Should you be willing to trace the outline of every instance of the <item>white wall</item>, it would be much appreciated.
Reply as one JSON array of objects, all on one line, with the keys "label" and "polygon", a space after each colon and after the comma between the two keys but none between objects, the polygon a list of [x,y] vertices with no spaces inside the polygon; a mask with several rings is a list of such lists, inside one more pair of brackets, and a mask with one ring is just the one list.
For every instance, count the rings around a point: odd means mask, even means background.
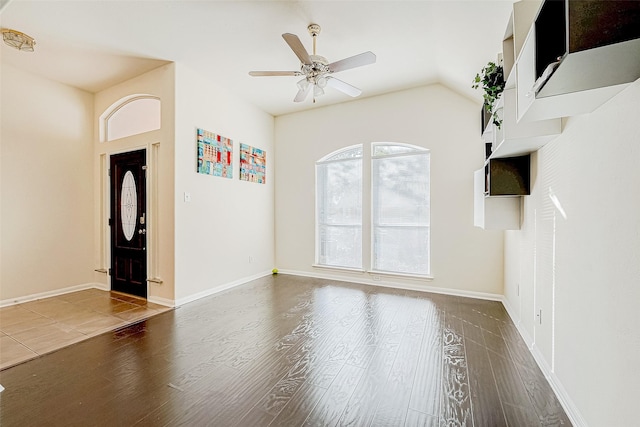
[{"label": "white wall", "polygon": [[93,279],[92,247],[93,243],[93,181],[92,142],[93,96],[89,93],[18,70],[2,63],[1,96],[2,111],[1,124],[1,218],[0,255],[2,262],[0,277],[0,299],[6,302],[16,298],[52,292],[61,289],[90,283]]},{"label": "white wall", "polygon": [[[431,198],[432,256],[431,260],[433,281],[385,277],[380,282],[424,289],[428,287],[459,293],[502,294],[503,276],[503,233],[482,230],[473,226],[473,171],[482,167],[484,156],[484,148],[479,136],[479,114],[480,106],[440,85],[432,85],[419,88],[277,117],[276,122],[277,147],[276,174],[276,263],[280,270],[310,275],[329,275],[333,277],[373,283],[369,273],[350,273],[311,267],[315,259],[315,162],[327,154],[352,144],[391,141],[417,145],[431,149]],[[369,218],[365,214],[364,222],[368,224]]]},{"label": "white wall", "polygon": [[[637,403],[640,399],[640,373],[636,368],[640,363],[640,309],[640,120],[640,80],[592,113],[567,119],[562,134],[538,152],[536,168],[537,174],[531,196],[525,198],[525,216],[522,230],[506,233],[505,295],[516,319],[520,318],[520,327],[534,342],[534,352],[549,370],[555,368],[551,378],[565,391],[570,410],[581,423],[592,426],[629,426],[638,424]],[[550,187],[566,214],[566,220],[549,199]],[[538,324],[534,314],[542,307],[544,316],[542,325]],[[515,292],[519,282],[521,289],[520,296]]]},{"label": "white wall", "polygon": [[[162,283],[150,282],[148,286],[148,300],[171,305],[175,297],[174,256],[174,143],[175,73],[174,64],[168,64],[95,94],[95,106],[93,140],[94,193],[95,197],[93,230],[96,237],[93,249],[94,268],[108,268],[110,263],[109,256],[109,228],[107,223],[109,206],[108,192],[109,178],[104,163],[108,167],[110,154],[141,149],[147,149],[147,229],[148,277],[161,279]],[[133,94],[145,94],[159,97],[161,102],[161,129],[121,139],[101,143],[99,123],[103,114],[115,103]],[[105,273],[95,273],[94,280],[110,287],[109,278]],[[158,161],[154,163],[152,153],[153,149],[157,150]],[[157,188],[156,195],[153,188]]]},{"label": "white wall", "polygon": [[[176,174],[175,187],[176,297],[177,303],[184,302],[271,271],[274,261],[274,123],[273,117],[231,94],[221,87],[214,84],[208,76],[202,76],[187,67],[176,64],[176,115],[175,160]],[[233,179],[196,173],[197,156],[196,133],[197,127],[233,139]],[[266,150],[267,160],[266,185],[239,180],[239,142]],[[191,202],[184,202],[184,193],[190,193]],[[248,262],[251,255],[253,262]]]}]

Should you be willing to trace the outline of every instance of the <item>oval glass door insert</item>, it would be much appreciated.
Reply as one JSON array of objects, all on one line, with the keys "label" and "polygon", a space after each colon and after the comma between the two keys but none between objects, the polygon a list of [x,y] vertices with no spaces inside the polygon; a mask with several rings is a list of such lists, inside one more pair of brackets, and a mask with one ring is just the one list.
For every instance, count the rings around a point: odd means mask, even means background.
[{"label": "oval glass door insert", "polygon": [[137,223],[137,195],[135,179],[131,171],[127,171],[123,178],[121,190],[121,222],[124,235],[127,241],[131,241],[135,231]]}]

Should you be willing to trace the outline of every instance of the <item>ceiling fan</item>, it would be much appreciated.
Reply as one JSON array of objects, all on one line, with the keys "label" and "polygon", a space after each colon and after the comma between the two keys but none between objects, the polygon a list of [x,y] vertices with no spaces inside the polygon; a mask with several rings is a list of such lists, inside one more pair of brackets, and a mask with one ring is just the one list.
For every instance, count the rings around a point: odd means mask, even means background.
[{"label": "ceiling fan", "polygon": [[369,51],[331,63],[330,64],[326,58],[316,54],[316,38],[322,29],[316,24],[309,24],[308,30],[313,39],[313,55],[309,54],[297,36],[288,32],[281,35],[302,63],[299,71],[251,71],[248,75],[255,76],[305,76],[297,84],[299,90],[293,102],[303,102],[313,87],[314,103],[315,98],[324,94],[324,88],[328,86],[338,90],[352,97],[356,97],[362,94],[361,90],[332,76],[333,73],[375,63],[376,55]]}]

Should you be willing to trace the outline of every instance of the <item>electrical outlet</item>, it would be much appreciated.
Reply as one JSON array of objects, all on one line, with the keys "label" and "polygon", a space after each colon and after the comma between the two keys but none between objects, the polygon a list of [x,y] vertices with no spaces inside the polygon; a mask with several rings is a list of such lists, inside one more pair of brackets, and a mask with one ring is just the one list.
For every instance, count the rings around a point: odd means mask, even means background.
[{"label": "electrical outlet", "polygon": [[380,276],[378,275],[373,275],[372,278],[375,281],[380,281]]},{"label": "electrical outlet", "polygon": [[249,263],[253,263],[254,261],[254,257],[250,255],[249,256]]}]

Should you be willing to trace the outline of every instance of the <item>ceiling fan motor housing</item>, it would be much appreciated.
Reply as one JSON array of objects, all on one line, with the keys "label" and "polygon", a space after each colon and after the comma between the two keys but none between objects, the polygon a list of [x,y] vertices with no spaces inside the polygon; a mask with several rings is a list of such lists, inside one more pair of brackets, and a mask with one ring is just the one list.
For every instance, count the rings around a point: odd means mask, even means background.
[{"label": "ceiling fan motor housing", "polygon": [[302,72],[310,83],[316,83],[320,79],[331,72],[330,71],[328,66],[329,62],[326,58],[319,55],[309,55],[312,61],[312,64],[302,64],[301,69]]},{"label": "ceiling fan motor housing", "polygon": [[321,29],[320,25],[316,24],[311,24],[308,27],[308,31],[309,33],[312,37],[316,37],[320,33]]}]

